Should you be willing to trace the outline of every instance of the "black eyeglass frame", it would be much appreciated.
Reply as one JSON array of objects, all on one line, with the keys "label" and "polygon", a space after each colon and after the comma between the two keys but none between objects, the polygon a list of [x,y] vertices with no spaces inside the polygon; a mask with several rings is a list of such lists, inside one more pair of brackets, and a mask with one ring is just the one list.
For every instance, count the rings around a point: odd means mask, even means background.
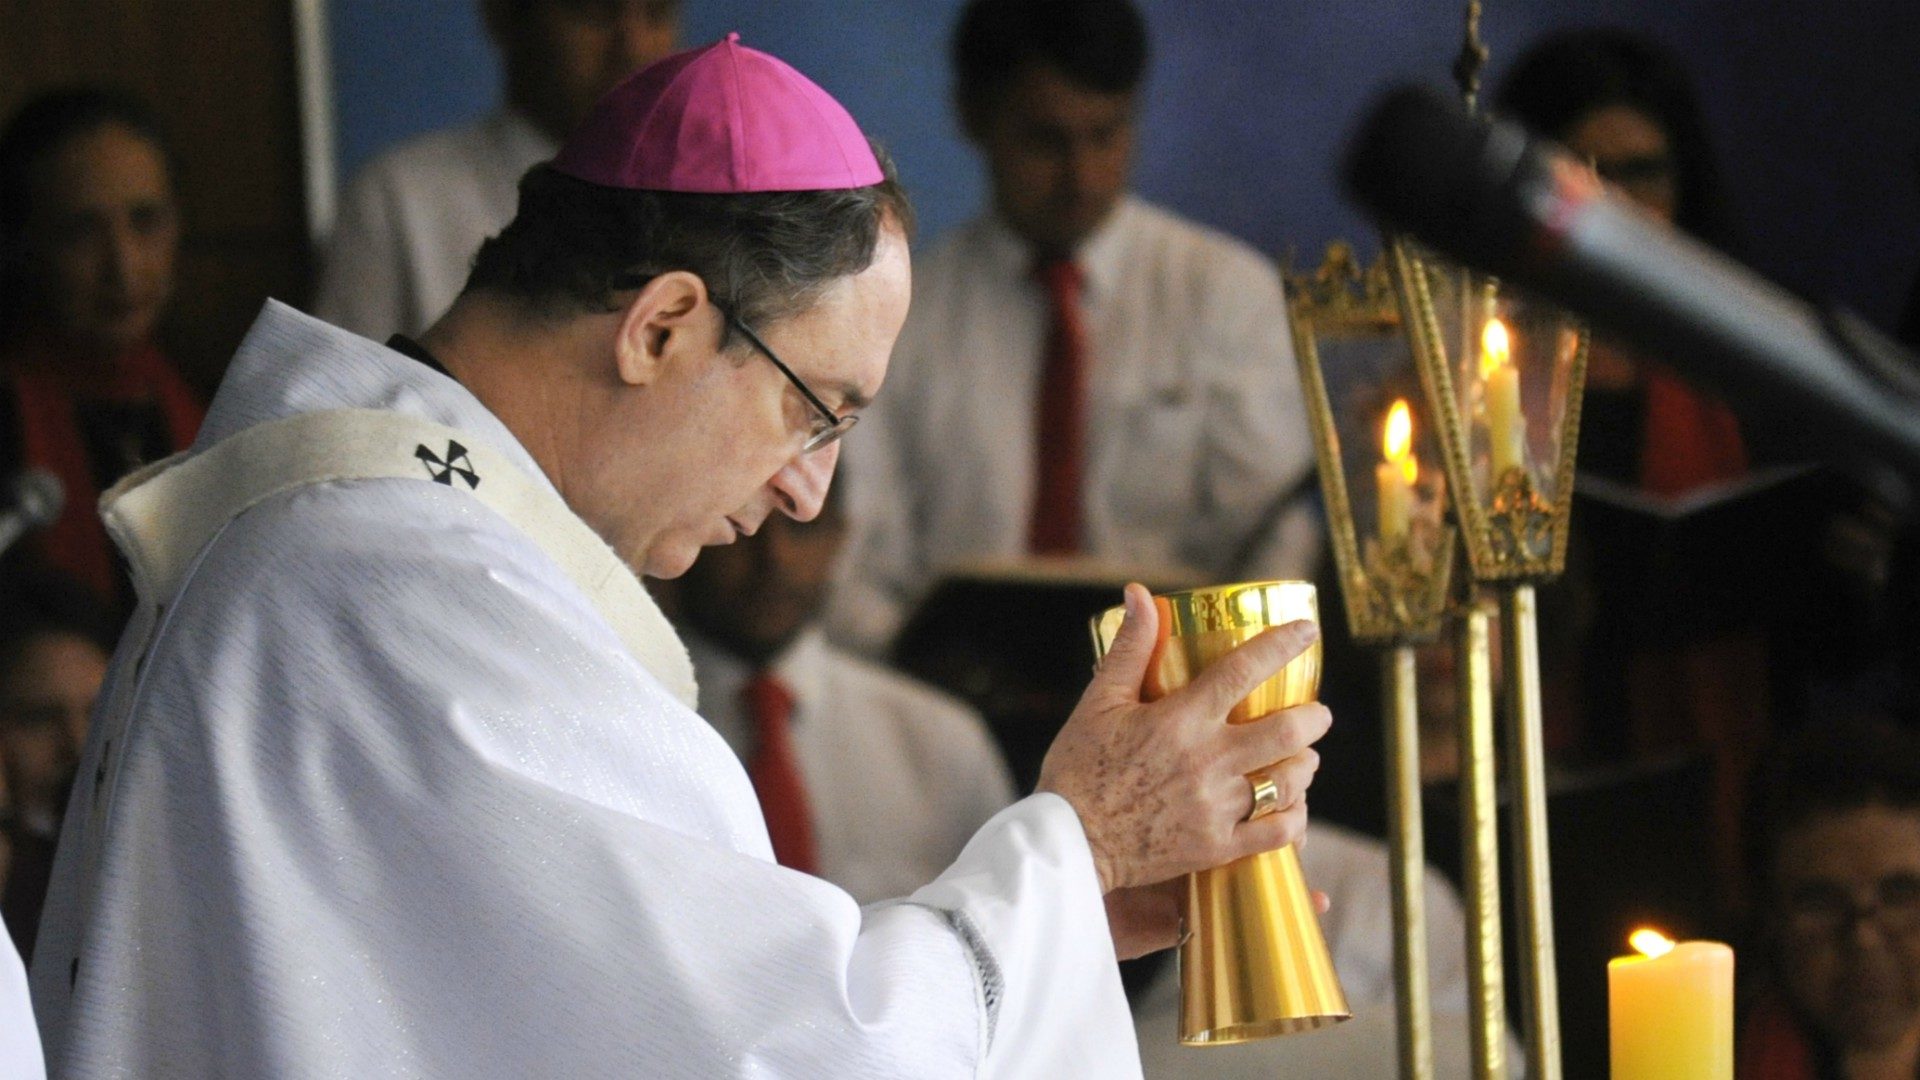
[{"label": "black eyeglass frame", "polygon": [[738,331],[796,387],[812,407],[819,413],[824,426],[817,426],[802,447],[801,453],[813,453],[838,440],[858,422],[858,414],[839,415],[835,413],[791,368],[776,355],[746,323],[735,315],[730,308],[716,304],[729,326]]}]

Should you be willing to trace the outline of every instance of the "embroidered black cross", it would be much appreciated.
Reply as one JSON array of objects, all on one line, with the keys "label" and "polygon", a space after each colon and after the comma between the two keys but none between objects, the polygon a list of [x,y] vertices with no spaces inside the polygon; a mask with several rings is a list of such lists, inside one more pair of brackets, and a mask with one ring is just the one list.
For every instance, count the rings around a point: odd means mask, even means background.
[{"label": "embroidered black cross", "polygon": [[466,448],[456,441],[449,440],[445,458],[437,455],[425,444],[418,445],[414,455],[425,465],[432,480],[449,486],[453,486],[453,478],[456,474],[466,481],[470,489],[476,489],[481,478],[473,468]]}]

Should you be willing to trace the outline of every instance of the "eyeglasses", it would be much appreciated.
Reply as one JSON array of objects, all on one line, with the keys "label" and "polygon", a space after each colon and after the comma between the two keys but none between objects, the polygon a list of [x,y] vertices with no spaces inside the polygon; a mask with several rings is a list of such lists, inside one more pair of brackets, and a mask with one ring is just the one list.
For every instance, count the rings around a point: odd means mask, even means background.
[{"label": "eyeglasses", "polygon": [[730,326],[739,332],[761,353],[778,368],[819,414],[813,422],[807,441],[803,444],[802,453],[812,453],[836,441],[855,425],[859,417],[853,414],[837,415],[751,329],[728,308],[722,307],[721,311]]},{"label": "eyeglasses", "polygon": [[1790,932],[1806,938],[1836,938],[1849,931],[1859,922],[1871,917],[1884,932],[1907,937],[1920,930],[1920,877],[1896,873],[1870,885],[1872,900],[1861,904],[1852,891],[1832,882],[1812,882],[1787,890],[1783,904],[1785,927]]},{"label": "eyeglasses", "polygon": [[1646,194],[1662,194],[1668,192],[1675,182],[1677,174],[1677,161],[1664,151],[1611,158],[1591,158],[1590,162],[1596,173],[1604,180],[1628,191]]}]

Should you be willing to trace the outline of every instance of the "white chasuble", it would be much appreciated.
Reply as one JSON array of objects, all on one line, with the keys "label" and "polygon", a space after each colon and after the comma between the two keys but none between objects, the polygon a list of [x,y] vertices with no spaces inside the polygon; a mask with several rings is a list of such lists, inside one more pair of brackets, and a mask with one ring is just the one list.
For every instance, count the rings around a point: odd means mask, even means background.
[{"label": "white chasuble", "polygon": [[5,922],[0,922],[0,1075],[13,1080],[43,1080],[45,1074],[38,1034],[29,1002],[26,972],[10,938],[6,936]]},{"label": "white chasuble", "polygon": [[34,1004],[53,1077],[1132,1077],[1140,1070],[1090,855],[1076,814],[1057,796],[1027,798],[988,822],[947,872],[909,897],[863,908],[830,884],[774,865],[752,788],[733,753],[694,711],[686,655],[636,581],[569,510],[506,428],[456,382],[384,348],[270,303],[234,361],[194,452],[133,476],[107,498],[107,516],[134,569],[142,604],[114,659],[68,816],[31,976]]}]

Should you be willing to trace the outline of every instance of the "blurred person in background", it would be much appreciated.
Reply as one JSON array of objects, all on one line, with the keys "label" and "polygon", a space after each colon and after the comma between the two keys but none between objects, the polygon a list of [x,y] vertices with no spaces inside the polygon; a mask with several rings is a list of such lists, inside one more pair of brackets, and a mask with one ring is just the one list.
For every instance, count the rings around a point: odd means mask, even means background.
[{"label": "blurred person in background", "polygon": [[1012,781],[979,716],[937,690],[848,653],[825,641],[817,622],[846,533],[845,493],[836,489],[810,523],[773,515],[753,535],[707,550],[682,578],[654,586],[669,588],[700,685],[700,710],[746,764],[765,814],[779,862],[834,882],[863,904],[908,894],[938,876],[986,821],[1015,800]]},{"label": "blurred person in background", "polygon": [[514,215],[519,182],[529,168],[550,158],[599,97],[625,77],[673,50],[677,39],[681,0],[481,0],[483,17],[504,71],[504,105],[477,122],[419,135],[390,149],[363,167],[345,191],[315,295],[314,312],[323,319],[379,341],[395,333],[417,335],[446,310],[465,283],[480,243],[501,230]]},{"label": "blurred person in background", "polygon": [[1847,716],[1839,723],[1811,724],[1777,748],[1756,789],[1756,827],[1752,855],[1762,949],[1741,1025],[1740,1080],[1909,1080],[1920,1075],[1920,734],[1877,715]]},{"label": "blurred person in background", "polygon": [[[1781,713],[1805,705],[1815,681],[1851,669],[1874,651],[1896,516],[1879,497],[1837,475],[1793,470],[1788,426],[1751,411],[1743,416],[1654,357],[1597,337],[1590,348],[1579,436],[1580,492],[1564,582],[1542,594],[1542,647],[1548,669],[1570,673],[1549,688],[1548,742],[1563,762],[1646,762],[1700,752],[1712,760],[1715,880],[1728,907],[1740,905],[1743,788]],[[1520,56],[1495,97],[1497,110],[1584,159],[1620,195],[1653,219],[1717,248],[1733,245],[1725,192],[1693,80],[1680,57],[1643,33],[1594,27],[1553,33]],[[1765,550],[1737,563],[1708,555],[1747,535],[1769,535]],[[1776,468],[1756,472],[1750,465],[1757,424]]]},{"label": "blurred person in background", "polygon": [[1128,0],[977,0],[963,8],[951,43],[959,117],[986,168],[992,203],[979,218],[936,242],[916,265],[914,302],[896,350],[888,390],[847,459],[856,488],[854,555],[831,617],[834,633],[864,649],[884,649],[940,573],[960,562],[1079,559],[1136,569],[1187,569],[1208,580],[1310,576],[1318,550],[1318,522],[1293,496],[1308,478],[1313,459],[1278,269],[1250,246],[1133,197],[1128,185],[1149,54],[1146,21]]},{"label": "blurred person in background", "polygon": [[0,580],[0,775],[5,779],[5,815],[0,823],[9,851],[0,868],[0,911],[20,953],[29,959],[50,874],[53,854],[80,751],[86,740],[90,712],[105,675],[115,629],[88,590],[59,574],[16,564]]},{"label": "blurred person in background", "polygon": [[[1651,39],[1626,30],[1590,29],[1555,34],[1523,53],[1502,85],[1495,103],[1499,111],[1591,163],[1602,179],[1650,216],[1716,247],[1727,247],[1730,231],[1716,163],[1697,96],[1681,61]],[[1729,409],[1652,358],[1636,356],[1609,342],[1595,341],[1590,352],[1578,455],[1582,470],[1633,483],[1663,496],[1676,496],[1701,485],[1737,478],[1747,471],[1748,459],[1739,421]]]},{"label": "blurred person in background", "polygon": [[173,297],[180,222],[167,144],[150,112],[135,99],[103,89],[72,89],[47,93],[22,105],[0,136],[0,478],[31,466],[52,472],[64,489],[64,510],[52,527],[27,541],[43,560],[86,585],[104,603],[121,606],[131,598],[96,510],[97,497],[127,472],[191,445],[204,410],[156,344],[156,333]]}]

